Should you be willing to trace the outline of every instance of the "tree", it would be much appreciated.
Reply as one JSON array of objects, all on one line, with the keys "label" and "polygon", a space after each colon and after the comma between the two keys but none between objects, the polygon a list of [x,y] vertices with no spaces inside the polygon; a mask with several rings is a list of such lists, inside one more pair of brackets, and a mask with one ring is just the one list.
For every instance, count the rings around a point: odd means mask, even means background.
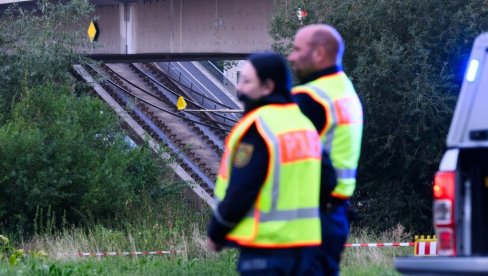
[{"label": "tree", "polygon": [[[70,71],[72,64],[83,63],[87,61],[75,48],[83,43],[83,29],[79,27],[79,23],[87,20],[89,15],[94,11],[94,7],[86,0],[73,0],[60,2],[51,0],[40,0],[31,10],[22,9],[13,4],[0,19],[0,29],[3,30],[0,34],[0,89],[0,115],[0,123],[9,116],[13,101],[19,98],[25,89],[47,83],[59,84],[63,85],[68,81],[73,81]],[[74,26],[73,31],[66,30],[66,26]]]},{"label": "tree", "polygon": [[162,188],[161,176],[168,173],[169,167],[160,159],[152,157],[149,148],[132,148],[124,140],[125,135],[120,129],[115,116],[103,102],[88,95],[74,96],[69,87],[55,88],[51,85],[47,85],[28,90],[13,107],[11,118],[0,129],[0,225],[20,225],[27,230],[41,210],[45,212],[52,210],[51,216],[55,216],[59,223],[62,219],[70,223],[77,223],[87,218],[102,220],[124,212],[134,205],[141,204],[142,199],[151,195],[159,196]]},{"label": "tree", "polygon": [[[345,71],[351,78],[364,105],[365,123],[363,143],[359,169],[357,190],[353,202],[360,212],[362,219],[357,223],[381,230],[400,223],[414,230],[425,231],[431,229],[431,183],[443,152],[448,128],[454,104],[474,38],[484,30],[488,30],[488,2],[481,0],[460,1],[422,0],[352,0],[300,1],[285,0],[275,1],[276,11],[272,20],[270,32],[274,40],[274,49],[287,54],[294,34],[299,27],[311,23],[325,23],[335,26],[343,36],[346,46],[344,62]],[[306,17],[299,19],[296,12],[300,9],[306,11]]]},{"label": "tree", "polygon": [[93,9],[86,0],[56,1],[40,1],[36,10],[28,12],[16,9],[10,10],[0,23],[1,29],[10,31],[0,33],[0,128],[0,230],[16,230],[18,226],[26,231],[32,231],[34,222],[41,217],[50,216],[50,222],[80,224],[86,219],[98,221],[125,215],[132,209],[174,190],[175,180],[167,161],[151,153],[148,147],[131,148],[126,141],[126,135],[119,126],[116,115],[99,99],[91,95],[87,85],[78,82],[69,74],[73,63],[82,63],[87,61],[75,51],[80,42],[79,32],[61,32],[59,27],[74,24],[87,16]]}]

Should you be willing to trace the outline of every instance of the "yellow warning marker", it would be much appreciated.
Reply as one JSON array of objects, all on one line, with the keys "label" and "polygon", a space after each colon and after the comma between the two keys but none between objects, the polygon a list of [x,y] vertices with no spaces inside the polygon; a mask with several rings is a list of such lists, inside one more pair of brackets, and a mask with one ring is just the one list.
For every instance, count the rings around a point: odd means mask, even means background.
[{"label": "yellow warning marker", "polygon": [[95,39],[98,31],[93,20],[90,23],[89,27],[87,31],[88,36],[90,40],[90,42],[93,42]]},{"label": "yellow warning marker", "polygon": [[185,100],[182,96],[179,96],[178,100],[177,101],[177,108],[178,110],[182,110],[186,108],[187,104]]},{"label": "yellow warning marker", "polygon": [[182,96],[179,96],[178,100],[177,101],[177,109],[181,111],[183,110],[187,112],[219,112],[238,113],[243,112],[243,110],[237,109],[212,109],[214,110],[206,109],[186,109],[187,104],[185,100]]}]

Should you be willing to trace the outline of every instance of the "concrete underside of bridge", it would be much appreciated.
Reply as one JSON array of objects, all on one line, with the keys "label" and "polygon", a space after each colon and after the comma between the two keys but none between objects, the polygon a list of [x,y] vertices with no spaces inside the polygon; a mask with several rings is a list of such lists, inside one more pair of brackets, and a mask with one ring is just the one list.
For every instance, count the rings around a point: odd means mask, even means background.
[{"label": "concrete underside of bridge", "polygon": [[98,32],[96,42],[102,47],[90,47],[81,49],[93,58],[108,61],[140,61],[157,60],[242,59],[250,52],[270,50],[272,41],[268,31],[273,9],[273,1],[269,0],[146,0],[142,1],[124,1],[119,3],[104,1],[98,1],[94,16]]},{"label": "concrete underside of bridge", "polygon": [[[169,60],[243,59],[251,52],[271,50],[272,39],[269,34],[269,28],[274,6],[274,0],[94,0],[90,0],[95,6],[95,11],[89,20],[66,28],[86,32],[89,26],[90,20],[94,20],[97,30],[95,43],[89,43],[88,35],[81,51],[91,57],[98,60],[124,62]],[[2,13],[13,3],[17,3],[18,7],[29,9],[35,7],[37,1],[31,0],[0,0],[0,12]]]}]

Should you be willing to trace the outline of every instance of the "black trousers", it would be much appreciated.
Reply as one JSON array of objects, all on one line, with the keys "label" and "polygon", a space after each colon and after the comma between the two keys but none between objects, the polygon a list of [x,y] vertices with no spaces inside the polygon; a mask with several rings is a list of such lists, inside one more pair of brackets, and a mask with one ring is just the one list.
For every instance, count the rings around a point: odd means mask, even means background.
[{"label": "black trousers", "polygon": [[332,276],[340,275],[339,274],[341,254],[348,237],[349,231],[349,221],[347,217],[346,208],[347,210],[346,204],[338,204],[340,205],[335,205],[331,208],[321,211],[322,240],[322,244],[320,248],[320,252],[315,256],[314,265],[322,266],[323,275]]},{"label": "black trousers", "polygon": [[240,250],[240,256],[237,265],[238,272],[242,275],[264,275],[308,275],[324,275],[321,272],[321,267],[314,263],[315,256],[320,250],[318,246],[316,247],[309,247],[289,249],[259,249],[242,247]]}]

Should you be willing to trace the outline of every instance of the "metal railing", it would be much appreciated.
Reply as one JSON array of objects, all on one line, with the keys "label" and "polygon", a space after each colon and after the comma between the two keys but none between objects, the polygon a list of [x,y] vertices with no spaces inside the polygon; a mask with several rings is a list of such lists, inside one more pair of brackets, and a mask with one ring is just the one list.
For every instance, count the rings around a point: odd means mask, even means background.
[{"label": "metal railing", "polygon": [[[187,91],[192,97],[197,102],[207,109],[217,109],[221,108],[228,109],[232,109],[234,108],[222,103],[217,101],[205,95],[205,93],[202,88],[198,85],[194,84],[192,80],[185,74],[170,62],[162,62],[158,63],[168,76],[175,81],[176,81],[181,85],[186,88]],[[234,121],[240,118],[235,114],[224,113],[222,115],[229,119]]]},{"label": "metal railing", "polygon": [[237,92],[235,85],[224,75],[222,71],[218,68],[210,61],[200,61],[199,63],[220,83],[224,86],[225,89],[234,96],[236,96],[236,90]]}]

